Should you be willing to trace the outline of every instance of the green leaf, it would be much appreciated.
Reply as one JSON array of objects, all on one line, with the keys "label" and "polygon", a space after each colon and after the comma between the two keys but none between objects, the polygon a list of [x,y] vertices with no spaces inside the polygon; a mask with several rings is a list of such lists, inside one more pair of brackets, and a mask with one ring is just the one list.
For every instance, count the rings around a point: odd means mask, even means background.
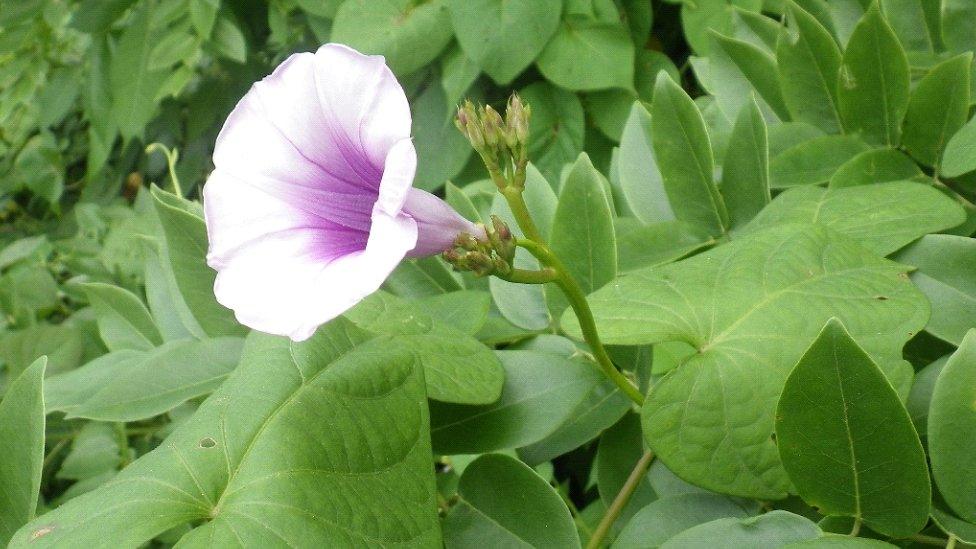
[{"label": "green leaf", "polygon": [[192,314],[203,330],[210,336],[241,335],[246,331],[237,322],[232,312],[218,303],[212,292],[216,274],[206,263],[208,244],[206,227],[203,219],[192,211],[192,207],[179,198],[158,188],[152,189],[156,213],[159,217],[165,236],[170,266],[175,276],[177,286]]},{"label": "green leaf", "polygon": [[219,17],[213,29],[213,35],[210,43],[218,54],[223,57],[232,61],[243,64],[247,61],[247,42],[241,30],[232,18],[228,17]]},{"label": "green leaf", "polygon": [[38,502],[44,456],[45,416],[43,394],[43,380],[47,359],[43,357],[38,359],[12,382],[0,405],[0,438],[3,442],[3,458],[0,462],[0,501],[0,544],[6,544],[17,530],[33,518]]},{"label": "green leaf", "polygon": [[196,321],[179,292],[174,275],[163,263],[163,249],[154,241],[144,246],[144,274],[146,300],[155,325],[164,341],[170,341],[192,337],[200,339],[205,338],[205,334]]},{"label": "green leaf", "polygon": [[563,166],[574,161],[583,149],[585,130],[585,119],[583,107],[577,95],[545,82],[536,82],[519,91],[522,101],[532,107],[528,155],[545,178],[552,181],[558,181]]},{"label": "green leaf", "polygon": [[559,26],[562,4],[561,0],[450,0],[448,4],[454,29],[464,54],[472,60],[499,85],[506,85],[531,64],[542,51]]},{"label": "green leaf", "polygon": [[906,50],[913,52],[932,53],[941,48],[941,6],[924,0],[880,0],[880,6],[888,22]]},{"label": "green leaf", "polygon": [[776,413],[776,435],[782,461],[799,495],[824,514],[850,516],[861,520],[875,531],[897,538],[907,537],[921,530],[927,522],[931,493],[924,451],[906,410],[883,372],[850,336],[839,319],[831,319],[788,376]]},{"label": "green leaf", "polygon": [[57,478],[76,480],[85,480],[116,471],[121,466],[122,452],[118,444],[118,434],[114,426],[108,423],[92,422],[87,422],[78,431],[72,442],[71,450],[66,456],[57,474]]},{"label": "green leaf", "polygon": [[920,438],[924,441],[927,434],[927,426],[931,400],[937,378],[944,367],[950,355],[947,355],[933,362],[916,372],[908,398],[905,403],[907,409]]},{"label": "green leaf", "polygon": [[731,549],[746,547],[753,549],[777,549],[790,543],[817,538],[821,533],[820,528],[808,519],[783,510],[775,510],[758,516],[746,518],[724,518],[705,523],[691,528],[671,538],[659,547],[663,549]]},{"label": "green leaf", "polygon": [[939,173],[947,177],[956,177],[972,171],[976,169],[976,117],[974,117],[950,138],[942,157],[942,162]]},{"label": "green leaf", "polygon": [[[190,19],[199,37],[205,39],[209,38],[214,28],[220,4],[220,0],[190,0],[189,7]],[[303,3],[299,0],[299,4]]]},{"label": "green leaf", "polygon": [[976,6],[968,0],[945,0],[941,3],[942,9],[942,21],[944,41],[949,50],[956,53],[961,53],[976,49]]},{"label": "green leaf", "polygon": [[411,303],[382,292],[377,292],[346,313],[346,317],[360,328],[375,334],[386,335],[412,335],[403,343],[404,349],[415,352],[424,369],[428,397],[439,401],[463,404],[489,404],[498,400],[503,384],[503,372],[493,352],[480,342],[449,324],[449,318],[432,318]]},{"label": "green leaf", "polygon": [[692,493],[667,497],[655,501],[644,507],[634,515],[614,541],[613,549],[653,549],[659,547],[670,538],[695,526],[723,518],[745,519],[753,515],[743,505],[728,497],[716,494],[700,493]]},{"label": "green leaf", "polygon": [[[551,249],[563,262],[567,270],[580,284],[584,292],[589,293],[601,287],[617,275],[617,256],[616,241],[611,208],[607,194],[609,183],[593,166],[588,156],[583,152],[573,165],[561,188],[558,203],[552,223]],[[554,319],[570,305],[560,290],[549,284],[547,288],[547,301]]]},{"label": "green leaf", "polygon": [[438,257],[429,257],[412,260],[407,260],[400,263],[384,284],[385,288],[401,297],[412,298],[423,297],[461,290],[463,286],[459,280],[442,259]]},{"label": "green leaf", "polygon": [[165,35],[152,49],[148,63],[149,70],[166,70],[176,64],[184,61],[197,51],[199,44],[196,38],[188,31],[172,32]]},{"label": "green leaf", "polygon": [[491,303],[491,297],[487,292],[476,290],[464,290],[431,296],[416,301],[417,307],[440,322],[468,335],[476,335],[484,325],[487,320]]},{"label": "green leaf", "polygon": [[654,153],[652,142],[653,130],[651,116],[647,109],[639,102],[634,102],[621,137],[619,160],[619,175],[621,189],[630,209],[638,219],[645,223],[663,222],[675,220],[675,214],[670,203]]},{"label": "green leaf", "polygon": [[972,457],[976,451],[976,411],[973,404],[976,400],[976,330],[970,330],[955,353],[951,356],[939,375],[932,396],[928,420],[928,444],[933,477],[943,498],[952,510],[968,522],[976,522],[976,480]]},{"label": "green leaf", "polygon": [[348,45],[364,53],[384,55],[390,68],[399,75],[410,74],[431,62],[449,43],[453,35],[450,16],[443,0],[427,0],[419,2],[412,0],[345,0],[339,7],[333,22],[332,41]]},{"label": "green leaf", "polygon": [[[624,416],[601,436],[597,449],[596,464],[596,479],[598,492],[603,503],[609,508],[625,484],[631,472],[645,452],[639,418],[636,414],[630,413]],[[617,527],[621,526],[640,510],[657,499],[657,495],[651,484],[649,475],[645,475],[635,489],[628,502],[620,512]]]},{"label": "green leaf", "polygon": [[972,64],[972,52],[954,57],[937,65],[923,78],[919,81],[911,95],[904,121],[902,143],[909,153],[920,162],[928,166],[937,166],[947,142],[965,123],[969,112],[970,94],[970,68]]},{"label": "green leaf", "polygon": [[[588,298],[605,343],[631,345],[676,341],[686,342],[699,350],[653,386],[643,410],[645,437],[660,459],[680,477],[709,489],[737,495],[772,499],[784,497],[789,486],[771,437],[776,400],[788,373],[822,326],[830,317],[840,317],[888,374],[907,393],[912,369],[901,357],[901,346],[924,326],[928,315],[925,299],[904,276],[906,268],[877,257],[826,228],[813,225],[785,225],[762,231],[674,264],[630,272]],[[566,333],[579,338],[579,327],[569,314],[562,321]]]},{"label": "green leaf", "polygon": [[840,129],[840,114],[838,110],[837,84],[841,58],[840,50],[830,33],[811,15],[792,2],[788,2],[786,11],[790,25],[782,32],[776,48],[776,56],[780,83],[784,99],[794,120],[811,124],[827,133],[837,133]]},{"label": "green leaf", "polygon": [[917,164],[902,152],[892,149],[872,149],[858,154],[839,166],[829,180],[829,188],[836,188],[912,179],[923,175]]},{"label": "green leaf", "polygon": [[464,167],[473,151],[466,138],[455,128],[452,116],[442,87],[432,83],[412,104],[413,113],[412,132],[417,151],[418,161],[414,185],[425,190],[432,191],[441,187],[447,180],[456,176]]},{"label": "green leaf", "polygon": [[760,212],[770,202],[768,139],[766,125],[756,101],[750,101],[740,112],[733,129],[723,163],[721,193],[728,209],[731,228],[741,228]]},{"label": "green leaf", "polygon": [[796,222],[821,224],[848,236],[869,250],[883,256],[890,254],[924,235],[953,227],[965,221],[965,213],[957,202],[928,185],[903,181],[834,189],[825,189],[818,187],[798,187],[782,192],[749,226],[747,231]]},{"label": "green leaf", "polygon": [[109,60],[109,77],[112,102],[111,111],[111,119],[124,139],[140,138],[147,123],[154,118],[157,106],[156,96],[170,74],[166,71],[150,69],[150,62],[152,49],[159,39],[158,33],[152,27],[155,2],[140,4],[119,40]]},{"label": "green leaf", "polygon": [[826,547],[832,547],[842,549],[891,549],[900,547],[881,540],[858,537],[854,537],[844,534],[836,534],[826,533],[821,537],[787,544],[783,547],[790,549],[804,549]]},{"label": "green leaf", "polygon": [[[716,48],[722,51],[735,65],[763,100],[782,121],[790,120],[790,113],[782,93],[780,83],[777,77],[778,71],[776,58],[759,47],[744,41],[729,37],[715,34]],[[717,58],[714,49],[710,60]]]},{"label": "green leaf", "polygon": [[90,34],[95,34],[107,32],[112,24],[124,14],[127,9],[134,4],[137,0],[84,0],[74,12],[71,21],[71,27]]},{"label": "green leaf", "polygon": [[368,544],[431,546],[439,544],[432,459],[426,433],[428,426],[422,370],[411,352],[400,350],[397,338],[376,340],[361,346],[365,336],[338,319],[301,344],[257,333],[248,338],[241,365],[229,381],[154,450],[135,461],[110,482],[36,519],[18,532],[11,547],[92,547],[110,539],[117,546],[138,546],[177,526],[190,528],[180,541],[183,545],[306,546],[348,546]]},{"label": "green leaf", "polygon": [[800,185],[816,185],[828,182],[840,166],[870,148],[857,137],[844,135],[826,135],[805,141],[791,147],[771,159],[770,166],[770,183],[773,188],[782,188]]},{"label": "green leaf", "polygon": [[976,326],[976,281],[973,277],[976,267],[976,241],[966,237],[938,234],[924,237],[895,256],[895,260],[918,268],[911,275],[912,280],[932,304],[932,314],[925,331],[943,340],[958,346],[970,328]]},{"label": "green leaf", "polygon": [[51,378],[47,385],[48,411],[64,411],[69,418],[77,417],[107,421],[134,421],[150,418],[168,411],[187,400],[208,394],[217,388],[236,367],[241,353],[242,339],[225,337],[201,341],[185,340],[167,343],[148,353],[133,353],[125,351],[104,355],[80,368]]},{"label": "green leaf", "polygon": [[530,547],[558,549],[580,547],[580,541],[570,513],[560,497],[547,482],[529,467],[515,459],[502,454],[490,454],[478,458],[466,467],[458,485],[458,502],[451,510],[443,523],[445,548],[453,549],[495,547]]},{"label": "green leaf", "polygon": [[457,45],[452,45],[442,57],[441,72],[441,85],[445,94],[445,103],[449,109],[455,106],[464,97],[466,93],[477,80],[481,72],[479,66],[465,54],[463,50]]},{"label": "green leaf", "polygon": [[138,350],[149,350],[160,344],[162,340],[153,320],[145,306],[135,295],[121,287],[100,283],[89,283],[81,285],[95,310],[100,334],[109,350],[133,349]]},{"label": "green leaf", "polygon": [[870,143],[897,147],[900,141],[901,127],[909,102],[910,70],[907,57],[897,37],[875,4],[865,15],[856,26],[844,52],[839,74],[837,92],[839,110],[845,131],[857,134]]},{"label": "green leaf", "polygon": [[681,22],[685,37],[695,53],[702,55],[710,55],[712,43],[709,39],[709,30],[723,34],[731,34],[733,27],[733,15],[737,7],[743,10],[758,12],[762,6],[762,2],[758,0],[703,0],[698,2],[681,4]]},{"label": "green leaf", "polygon": [[933,506],[931,514],[933,521],[942,531],[955,536],[963,543],[970,544],[976,544],[976,524],[962,520],[943,510],[936,506]]},{"label": "green leaf", "polygon": [[729,221],[725,206],[713,180],[714,168],[711,145],[702,115],[690,97],[667,74],[658,74],[652,110],[653,124],[652,141],[655,155],[671,205],[677,219],[697,226],[713,235],[722,234]]},{"label": "green leaf", "polygon": [[527,351],[496,351],[506,373],[500,399],[488,406],[469,406],[431,402],[432,425],[431,434],[435,451],[444,455],[482,453],[525,446],[545,438],[563,424],[596,384],[602,382],[602,377],[593,364],[579,359],[570,360],[553,354]]},{"label": "green leaf", "polygon": [[627,29],[618,23],[608,23],[583,17],[567,17],[561,24],[536,61],[540,71],[548,80],[565,89],[583,91],[613,88],[633,89],[634,73],[634,46]]}]

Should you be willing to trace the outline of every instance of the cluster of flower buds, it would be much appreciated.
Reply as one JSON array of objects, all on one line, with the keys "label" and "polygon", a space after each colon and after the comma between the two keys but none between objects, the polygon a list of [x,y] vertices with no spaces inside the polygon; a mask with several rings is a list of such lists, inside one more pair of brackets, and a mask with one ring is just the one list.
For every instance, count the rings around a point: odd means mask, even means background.
[{"label": "cluster of flower buds", "polygon": [[528,160],[529,120],[532,112],[529,106],[523,104],[517,94],[513,94],[508,102],[504,118],[490,105],[475,106],[470,100],[459,106],[455,123],[482,158],[497,186],[503,190],[511,185],[519,189],[524,188],[525,170]]},{"label": "cluster of flower buds", "polygon": [[495,274],[504,277],[511,273],[516,249],[515,239],[507,225],[496,216],[491,216],[491,227],[485,227],[488,238],[487,242],[465,233],[460,234],[455,240],[454,247],[444,252],[442,257],[458,271],[469,271],[478,276],[485,276]]}]

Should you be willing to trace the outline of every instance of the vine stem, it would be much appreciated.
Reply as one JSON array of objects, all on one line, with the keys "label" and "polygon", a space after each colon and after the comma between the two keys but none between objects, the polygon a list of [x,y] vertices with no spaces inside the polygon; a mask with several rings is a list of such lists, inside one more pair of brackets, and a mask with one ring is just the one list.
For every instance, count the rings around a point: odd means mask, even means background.
[{"label": "vine stem", "polygon": [[652,463],[654,456],[651,451],[647,451],[641,457],[631,472],[622,488],[613,501],[588,542],[586,549],[598,549],[609,532],[612,526],[630,499]]},{"label": "vine stem", "polygon": [[531,217],[520,190],[513,187],[508,187],[502,191],[518,224],[526,238],[518,239],[515,243],[528,251],[555,274],[555,278],[551,281],[556,283],[565,295],[579,321],[584,339],[593,351],[593,355],[604,374],[628,397],[639,406],[643,405],[644,397],[638,388],[624,375],[615,366],[601,341],[592,312],[587,301],[585,292],[558,257],[548,247]]}]

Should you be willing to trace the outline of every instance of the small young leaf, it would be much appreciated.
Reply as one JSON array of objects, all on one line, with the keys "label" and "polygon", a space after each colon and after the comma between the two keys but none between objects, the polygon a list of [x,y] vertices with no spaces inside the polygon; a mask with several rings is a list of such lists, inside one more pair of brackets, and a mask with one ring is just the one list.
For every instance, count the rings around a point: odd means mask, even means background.
[{"label": "small young leaf", "polygon": [[769,53],[754,45],[744,41],[720,35],[715,35],[717,45],[736,65],[762,99],[780,119],[786,121],[790,120],[790,114],[782,94],[780,83],[777,77],[778,69],[776,59]]},{"label": "small young leaf", "polygon": [[950,138],[943,154],[940,170],[941,174],[947,177],[956,177],[972,171],[976,169],[976,118],[975,116]]},{"label": "small young leaf", "polygon": [[634,101],[621,138],[619,158],[619,176],[621,189],[630,209],[639,220],[645,223],[650,223],[672,221],[676,219],[656,160],[652,143],[652,123],[650,114],[642,103]]},{"label": "small young leaf", "polygon": [[0,461],[0,509],[0,544],[5,545],[19,528],[33,518],[38,502],[44,455],[45,417],[43,394],[43,379],[47,361],[46,357],[40,357],[17,378],[9,387],[0,405],[0,438],[3,442],[3,457]]},{"label": "small young leaf", "polygon": [[928,166],[937,166],[947,142],[965,123],[969,112],[970,96],[970,71],[973,55],[969,53],[954,57],[935,66],[917,85],[912,93],[905,117],[902,140],[903,145],[914,158]]},{"label": "small young leaf", "polygon": [[894,259],[900,262],[917,268],[911,275],[912,280],[932,304],[932,315],[925,328],[930,334],[955,345],[959,345],[970,328],[976,326],[976,281],[972,275],[976,270],[976,241],[970,238],[952,235],[934,234],[925,236],[896,255]]},{"label": "small young leaf", "polygon": [[837,87],[839,110],[845,131],[858,134],[865,140],[872,143],[894,147],[900,143],[901,125],[909,103],[910,70],[907,57],[897,37],[875,4],[859,22],[852,35],[844,52]]},{"label": "small young leaf", "polygon": [[502,454],[488,454],[477,459],[466,467],[458,485],[458,501],[443,523],[445,547],[449,549],[477,549],[487,547],[532,547],[557,549],[579,547],[580,541],[570,513],[560,497],[547,482],[529,467],[515,459]]},{"label": "small young leaf", "polygon": [[892,149],[872,149],[858,154],[840,166],[831,177],[828,185],[831,189],[886,182],[912,179],[923,175],[917,164],[902,152]]},{"label": "small young leaf", "polygon": [[750,101],[740,112],[732,132],[723,165],[721,193],[728,208],[731,228],[740,228],[758,214],[770,201],[768,144],[766,125],[758,106],[754,101]]},{"label": "small young leaf", "polygon": [[[584,292],[591,293],[613,279],[617,273],[617,249],[611,209],[607,192],[609,185],[584,153],[577,159],[562,186],[552,225],[551,249],[564,263],[569,272],[580,284]],[[549,285],[547,299],[553,318],[557,318],[569,304],[558,288]]]},{"label": "small young leaf", "polygon": [[794,120],[809,123],[828,133],[837,133],[840,128],[840,116],[837,104],[837,77],[841,62],[841,53],[832,36],[814,17],[793,2],[788,2],[786,11],[790,25],[782,31],[776,49],[777,66],[784,99]]},{"label": "small young leaf", "polygon": [[145,306],[135,295],[121,287],[100,283],[88,283],[81,286],[95,310],[100,334],[109,350],[131,349],[136,350],[149,350],[160,344],[162,340],[153,320]]},{"label": "small young leaf", "polygon": [[976,330],[970,330],[955,353],[951,356],[939,375],[933,392],[928,420],[928,442],[933,476],[941,494],[951,509],[968,522],[976,522],[976,469],[972,458],[976,450],[976,411],[973,406],[976,401]]},{"label": "small young leaf", "polygon": [[658,74],[652,110],[653,124],[652,140],[654,151],[666,190],[677,219],[693,224],[714,235],[722,234],[729,223],[725,205],[713,180],[714,165],[711,145],[702,115],[690,97],[667,74]]},{"label": "small young leaf", "polygon": [[484,406],[469,406],[431,402],[432,425],[431,435],[436,451],[442,455],[482,453],[525,446],[545,438],[563,424],[596,384],[602,382],[602,377],[593,365],[578,359],[571,360],[551,354],[526,351],[496,351],[506,373],[501,396],[495,403]]},{"label": "small young leaf", "polygon": [[827,515],[837,514],[861,519],[874,530],[893,537],[907,537],[921,530],[927,521],[931,494],[924,451],[906,410],[882,371],[851,337],[839,320],[831,319],[788,377],[776,412],[776,434],[781,458],[792,482],[803,499]]}]

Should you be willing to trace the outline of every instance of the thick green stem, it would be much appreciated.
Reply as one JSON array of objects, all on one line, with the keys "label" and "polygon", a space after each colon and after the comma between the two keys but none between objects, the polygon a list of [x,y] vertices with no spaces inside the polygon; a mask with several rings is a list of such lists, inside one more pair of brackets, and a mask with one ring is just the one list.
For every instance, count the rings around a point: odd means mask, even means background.
[{"label": "thick green stem", "polygon": [[616,520],[629,501],[653,461],[654,456],[652,452],[646,451],[637,463],[620,491],[617,495],[591,537],[586,549],[595,549],[599,548]]},{"label": "thick green stem", "polygon": [[507,188],[503,193],[518,224],[527,238],[517,240],[517,244],[532,253],[542,264],[555,272],[556,277],[553,281],[558,285],[565,295],[578,319],[584,339],[591,348],[597,363],[605,375],[625,394],[639,406],[643,405],[644,397],[636,386],[616,368],[601,341],[592,312],[589,307],[585,293],[578,283],[559,259],[547,246],[532,219],[520,191]]}]

